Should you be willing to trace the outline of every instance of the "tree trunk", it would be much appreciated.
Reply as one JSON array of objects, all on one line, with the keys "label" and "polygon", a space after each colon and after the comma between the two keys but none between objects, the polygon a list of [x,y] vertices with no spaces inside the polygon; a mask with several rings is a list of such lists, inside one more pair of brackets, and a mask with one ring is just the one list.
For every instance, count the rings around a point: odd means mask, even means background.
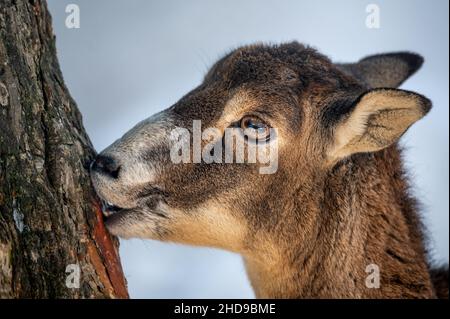
[{"label": "tree trunk", "polygon": [[126,286],[117,252],[117,240],[110,238],[103,225],[101,211],[89,180],[88,166],[95,154],[90,141],[83,128],[81,116],[64,83],[56,57],[55,40],[51,25],[51,19],[44,0],[0,0],[0,298],[128,298]]}]

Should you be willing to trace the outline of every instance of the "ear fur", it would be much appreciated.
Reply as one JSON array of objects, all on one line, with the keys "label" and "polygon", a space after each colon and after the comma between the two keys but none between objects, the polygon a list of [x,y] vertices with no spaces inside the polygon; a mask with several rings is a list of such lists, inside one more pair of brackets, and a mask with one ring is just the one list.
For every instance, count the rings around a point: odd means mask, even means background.
[{"label": "ear fur", "polygon": [[394,88],[398,87],[408,78],[412,75],[422,66],[424,59],[418,54],[407,52],[397,52],[393,53],[381,54],[369,56],[356,63],[338,64],[339,68],[348,74],[365,83],[371,88],[390,87]]},{"label": "ear fur", "polygon": [[328,153],[329,157],[333,160],[338,160],[356,153],[369,152],[377,151],[385,148],[396,142],[407,130],[411,125],[428,113],[431,108],[431,101],[419,94],[408,91],[396,89],[382,88],[384,89],[373,89],[361,95],[354,103],[351,110],[334,124],[333,133],[333,141]]}]

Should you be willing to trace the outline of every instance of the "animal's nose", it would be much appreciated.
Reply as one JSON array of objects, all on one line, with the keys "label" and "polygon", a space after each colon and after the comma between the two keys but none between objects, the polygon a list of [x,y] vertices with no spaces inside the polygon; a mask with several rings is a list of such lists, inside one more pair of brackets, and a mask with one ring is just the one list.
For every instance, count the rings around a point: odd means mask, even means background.
[{"label": "animal's nose", "polygon": [[111,157],[110,156],[98,155],[91,165],[91,170],[107,175],[115,179],[119,177],[120,168],[121,168],[119,164]]}]

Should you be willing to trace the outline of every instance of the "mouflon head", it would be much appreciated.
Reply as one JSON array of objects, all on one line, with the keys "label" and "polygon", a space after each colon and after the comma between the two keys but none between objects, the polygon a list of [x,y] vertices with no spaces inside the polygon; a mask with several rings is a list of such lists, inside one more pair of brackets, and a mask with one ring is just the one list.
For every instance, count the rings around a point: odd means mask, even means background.
[{"label": "mouflon head", "polygon": [[127,238],[139,237],[218,247],[240,252],[251,250],[261,234],[275,241],[291,231],[291,226],[307,222],[307,214],[299,216],[291,200],[294,195],[301,200],[304,212],[318,182],[339,162],[357,153],[377,152],[395,143],[413,123],[425,115],[430,109],[430,101],[419,94],[395,88],[422,66],[422,57],[412,53],[398,53],[375,55],[355,63],[335,64],[313,49],[295,42],[276,46],[254,45],[239,48],[229,53],[212,66],[201,84],[165,110],[141,122],[99,154],[91,168],[92,182],[98,194],[105,203],[106,225],[113,234]]}]

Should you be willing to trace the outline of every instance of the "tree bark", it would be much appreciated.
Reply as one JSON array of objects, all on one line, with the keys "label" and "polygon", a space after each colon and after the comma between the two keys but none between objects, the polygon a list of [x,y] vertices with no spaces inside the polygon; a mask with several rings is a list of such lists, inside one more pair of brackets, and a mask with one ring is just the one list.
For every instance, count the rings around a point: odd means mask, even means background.
[{"label": "tree bark", "polygon": [[[83,127],[81,116],[64,83],[56,56],[55,41],[51,25],[51,19],[44,0],[0,0],[0,298],[128,298],[126,286],[117,251],[117,240],[110,237],[103,226],[101,210],[90,182],[88,165],[96,154]],[[79,289],[77,284],[76,269],[80,270]]]}]

